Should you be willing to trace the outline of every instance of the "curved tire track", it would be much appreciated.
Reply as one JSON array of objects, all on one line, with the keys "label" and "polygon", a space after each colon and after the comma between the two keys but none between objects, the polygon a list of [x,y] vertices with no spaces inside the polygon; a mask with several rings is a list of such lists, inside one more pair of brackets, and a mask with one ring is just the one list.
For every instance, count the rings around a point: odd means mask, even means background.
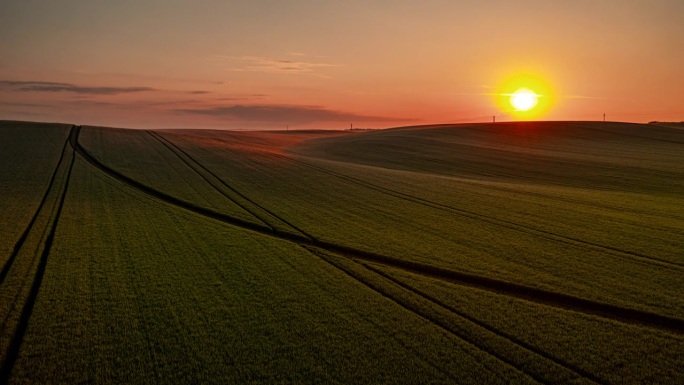
[{"label": "curved tire track", "polygon": [[[9,383],[13,367],[19,355],[21,345],[23,341],[40,289],[45,273],[51,249],[69,186],[71,174],[76,157],[76,152],[72,148],[72,154],[70,163],[67,171],[54,218],[44,244],[44,246],[28,296],[23,306],[17,327],[12,337],[5,359],[0,368],[0,383]],[[69,142],[73,143],[78,134],[78,130],[73,126],[69,138]]]},{"label": "curved tire track", "polygon": [[47,188],[43,196],[41,201],[29,223],[15,244],[12,252],[0,272],[0,285],[3,283],[8,273],[24,243],[29,234],[46,202],[55,181],[57,173],[64,158],[69,139],[67,138],[64,143],[60,157],[53,172]]},{"label": "curved tire track", "polygon": [[[473,212],[401,192],[334,171],[282,154],[270,153],[271,156],[295,162],[327,174],[361,186],[377,192],[383,193],[397,198],[428,207],[458,215],[471,219],[495,225],[528,234],[577,247],[582,245],[615,257],[626,258],[640,262],[651,263],[662,267],[680,269],[684,268],[684,264],[640,253],[622,249],[556,233],[526,225]],[[548,197],[538,193],[524,192],[528,195]],[[236,138],[231,139],[251,144],[254,144],[249,141]],[[220,141],[230,144],[226,139],[216,138]],[[520,192],[515,190],[503,189],[509,191]],[[568,201],[566,198],[561,200]]]},{"label": "curved tire track", "polygon": [[454,314],[465,319],[490,332],[504,339],[552,362],[594,382],[603,383],[603,381],[594,375],[564,360],[554,357],[539,349],[513,336],[493,327],[488,324],[473,317],[463,312],[424,292],[413,287],[366,263],[361,263],[361,265],[377,274],[401,287]]},{"label": "curved tire track", "polygon": [[[72,144],[79,155],[91,165],[113,178],[136,190],[138,190],[154,198],[184,209],[199,215],[214,219],[239,227],[272,236],[277,236],[280,238],[296,242],[301,241],[308,241],[305,237],[287,233],[280,233],[268,226],[227,215],[194,204],[175,197],[148,186],[129,177],[109,167],[102,163],[85,150],[76,139]],[[77,126],[80,132],[81,127]]]},{"label": "curved tire track", "polygon": [[[152,134],[149,130],[148,132],[152,135],[157,137],[161,142],[160,138],[166,142],[189,159],[200,168],[219,181],[223,185],[249,203],[285,224],[299,233],[312,240],[315,240],[315,237],[263,206],[255,202],[228,184],[221,178],[193,157],[170,140],[157,133]],[[259,219],[275,231],[278,231],[262,218],[234,200],[227,196],[226,196],[251,214]],[[184,160],[185,163],[211,185],[211,182],[196,169]],[[168,148],[172,151],[180,158],[179,154],[171,148]],[[217,187],[212,184],[214,188],[220,191]]]},{"label": "curved tire track", "polygon": [[463,216],[475,220],[503,227],[528,234],[532,234],[540,237],[574,246],[581,244],[596,249],[603,250],[603,252],[613,256],[622,257],[626,256],[631,259],[641,262],[647,261],[662,266],[680,269],[684,268],[684,264],[670,261],[636,252],[621,249],[555,233],[547,230],[540,229],[510,221],[496,218],[461,209],[404,193],[384,187],[314,165],[285,155],[277,154],[271,155],[279,157],[310,167],[319,171],[359,185],[378,192],[425,206]]},{"label": "curved tire track", "polygon": [[313,246],[352,259],[372,262],[455,283],[550,306],[614,320],[668,331],[680,334],[684,333],[684,320],[637,309],[622,307],[573,296],[491,278],[447,269],[379,254],[321,240],[310,239],[304,236],[273,230],[271,228],[222,214],[213,211],[176,198],[147,186],[124,175],[101,163],[86,151],[78,142],[78,130],[72,143],[77,153],[93,166],[117,180],[154,198],[194,213],[245,229],[305,246]]},{"label": "curved tire track", "polygon": [[[274,227],[270,225],[267,221],[257,214],[231,197],[223,191],[214,183],[197,169],[187,160],[178,153],[178,148],[165,138],[162,137],[158,134],[148,130],[147,133],[171,152],[213,188],[223,196],[257,219],[263,224],[269,227],[274,231],[276,231]],[[196,165],[206,170],[203,166],[188,156]],[[224,185],[232,191],[236,192],[228,186],[219,179]]]},{"label": "curved tire track", "polygon": [[[362,275],[333,261],[315,248],[305,247],[307,251],[378,294],[388,299],[408,311],[418,316],[455,337],[468,343],[505,364],[541,383],[549,384],[553,381],[546,378],[545,374],[551,375],[540,368],[541,373],[527,368],[510,355],[500,352],[496,348],[485,342],[481,341],[476,337],[458,330],[458,328],[428,311],[422,310],[409,299],[404,298],[400,295],[396,295],[383,289]],[[549,361],[554,364],[573,373],[573,377],[584,377],[594,382],[602,383],[562,365],[544,355],[537,354],[512,340],[508,339],[508,342],[512,343],[518,347]],[[382,274],[377,274],[383,278],[408,291],[417,294]],[[440,306],[454,315],[461,315],[446,308]],[[368,270],[378,273],[361,263],[359,264]],[[501,337],[501,333],[494,331],[495,336]],[[430,302],[434,302],[418,294],[418,296],[426,299]],[[488,333],[493,331],[487,329]],[[560,374],[555,371],[555,375]]]}]

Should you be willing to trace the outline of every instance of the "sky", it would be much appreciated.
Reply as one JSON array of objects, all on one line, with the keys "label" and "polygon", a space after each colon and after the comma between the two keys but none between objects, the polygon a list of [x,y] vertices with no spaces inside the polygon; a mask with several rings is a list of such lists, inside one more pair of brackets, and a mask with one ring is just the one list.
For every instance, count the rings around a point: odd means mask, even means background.
[{"label": "sky", "polygon": [[[0,4],[0,118],[137,128],[318,129],[377,128],[419,124],[475,122],[521,120],[603,120],[640,122],[684,120],[684,0],[461,0],[366,0],[362,1],[276,0],[3,0]],[[547,103],[543,112],[519,116],[497,100],[506,92],[502,86],[520,75],[544,84],[543,90],[532,89]]]}]

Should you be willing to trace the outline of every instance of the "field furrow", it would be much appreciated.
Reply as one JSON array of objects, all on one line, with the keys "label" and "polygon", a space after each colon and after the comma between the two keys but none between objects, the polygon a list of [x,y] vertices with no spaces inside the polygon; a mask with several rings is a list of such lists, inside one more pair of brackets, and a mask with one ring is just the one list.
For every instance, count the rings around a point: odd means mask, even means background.
[{"label": "field furrow", "polygon": [[660,126],[589,122],[535,122],[420,126],[384,130],[308,131],[133,130],[0,121],[0,307],[0,383],[346,383],[575,384],[682,383],[684,341],[683,250],[684,240],[684,131]]},{"label": "field furrow", "polygon": [[[365,264],[366,269],[376,273],[380,277],[370,277],[368,273],[355,268],[353,260],[342,260],[334,255],[328,255],[322,250],[314,248],[307,248],[310,252],[364,285],[375,292],[383,296],[459,338],[482,350],[503,363],[511,366],[541,383],[575,383],[579,377],[589,380],[585,383],[604,383],[590,373],[574,368],[552,357],[535,350],[510,338],[503,336],[492,329],[484,330],[477,330],[477,326],[482,327],[466,317],[462,316],[450,308],[414,290],[405,291],[391,286],[381,280],[386,279],[406,290],[406,286],[388,276],[370,268]],[[453,319],[454,315],[460,316],[473,324]],[[436,308],[430,304],[425,305],[425,300],[443,309]],[[448,311],[449,315],[440,314],[442,309]],[[412,294],[418,294],[419,299],[413,298]]]},{"label": "field furrow", "polygon": [[181,159],[153,137],[145,131],[132,131],[91,127],[83,127],[79,139],[81,144],[88,148],[90,156],[131,179],[142,183],[175,199],[193,203],[227,215],[258,224],[262,223],[256,218],[215,189],[207,187],[207,182]]},{"label": "field furrow", "polygon": [[[31,247],[27,253],[21,253],[25,258],[34,255],[30,264],[23,263],[33,275],[29,282],[25,274],[18,285],[10,280],[0,288],[4,297],[13,290],[17,290],[11,307],[7,308],[8,302],[4,303],[4,316],[1,345],[2,351],[2,365],[0,369],[0,382],[8,383],[36,303],[46,269],[52,246],[67,192],[75,158],[75,152],[72,148],[69,156],[60,158],[60,163],[57,167],[65,170],[60,180],[61,186],[52,193],[57,195],[57,199],[50,215],[45,217],[51,221],[45,224],[45,229],[39,238],[42,244],[36,245],[35,252],[31,254]],[[72,129],[70,139],[77,134],[76,130]],[[33,262],[39,251],[40,255],[36,263]],[[38,218],[40,211],[33,217]],[[13,272],[15,276],[19,272]],[[41,208],[45,207],[41,203]]]},{"label": "field furrow", "polygon": [[0,191],[0,217],[3,219],[0,224],[0,266],[5,272],[16,249],[44,199],[59,163],[69,131],[69,126],[60,124],[38,125],[22,122],[14,122],[0,121]]},{"label": "field furrow", "polygon": [[236,228],[169,205],[144,193],[132,189],[77,159],[74,171],[38,300],[12,374],[17,381],[73,383],[79,382],[114,383],[183,382],[187,383],[306,382],[381,383],[415,383],[427,379],[436,382],[485,383],[535,383],[533,379],[494,358],[342,274],[293,243]]},{"label": "field furrow", "polygon": [[684,332],[684,320],[637,309],[618,306],[556,292],[548,291],[482,276],[465,273],[410,261],[381,254],[357,249],[346,245],[279,232],[263,226],[255,226],[221,214],[174,199],[128,178],[106,167],[90,156],[77,142],[77,151],[93,165],[115,178],[160,200],[204,216],[215,219],[263,234],[294,242],[303,245],[314,246],[350,258],[355,258],[401,268],[411,271],[457,282],[464,285],[476,287],[561,308],[584,312],[625,322],[635,323],[657,328],[662,328],[680,333]]},{"label": "field furrow", "polygon": [[65,140],[60,157],[51,177],[46,190],[37,208],[28,224],[15,244],[10,255],[6,260],[0,273],[0,285],[2,284],[11,268],[13,263],[32,229],[47,200],[54,183],[63,160],[67,148],[68,140]]},{"label": "field furrow", "polygon": [[[627,308],[633,308],[681,320],[682,300],[665,288],[680,285],[680,257],[675,247],[684,237],[674,220],[664,219],[670,227],[652,228],[623,226],[623,217],[602,218],[594,216],[588,222],[579,211],[568,218],[559,216],[557,222],[563,226],[577,225],[583,228],[600,222],[599,231],[623,235],[606,242],[595,242],[593,232],[567,232],[555,225],[536,226],[534,221],[518,218],[518,210],[539,210],[526,215],[542,215],[557,209],[547,203],[525,202],[522,197],[513,207],[506,207],[510,195],[499,191],[490,200],[488,185],[472,185],[462,192],[462,183],[453,184],[454,189],[442,190],[442,200],[432,196],[430,183],[435,180],[427,176],[421,180],[404,174],[387,174],[381,169],[335,165],[341,174],[352,173],[358,179],[382,180],[381,187],[392,183],[398,187],[412,185],[414,190],[424,189],[423,193],[407,192],[402,188],[389,188],[404,194],[462,210],[458,215],[439,205],[417,204],[405,196],[374,190],[285,159],[278,161],[277,151],[272,148],[245,149],[243,143],[217,134],[210,143],[184,134],[176,136],[178,144],[222,178],[232,180],[247,195],[322,241],[421,264],[517,284]],[[648,244],[657,247],[657,253],[641,252]],[[478,204],[456,199],[472,197]],[[625,211],[630,222],[638,218]],[[634,240],[640,241],[640,248],[632,248]],[[574,206],[562,208],[571,213]],[[557,217],[547,215],[548,222]],[[617,247],[610,243],[630,246]]]},{"label": "field furrow", "polygon": [[294,230],[295,234],[299,234],[311,239],[312,237],[301,229],[271,211],[256,203],[248,197],[236,190],[210,170],[203,165],[168,139],[156,133],[149,131],[151,135],[155,137],[172,151],[178,155],[184,162],[196,172],[214,188],[229,199],[260,220],[261,222],[275,230],[286,231],[290,232]]},{"label": "field furrow", "polygon": [[485,215],[444,204],[417,196],[408,194],[372,183],[357,178],[320,167],[304,161],[280,154],[273,154],[276,156],[305,165],[319,171],[342,179],[361,186],[424,206],[444,211],[448,213],[463,216],[499,226],[542,237],[574,246],[578,244],[602,250],[611,254],[629,258],[636,258],[661,265],[670,266],[680,269],[684,268],[684,263],[675,262],[665,259],[647,255],[641,253],[601,244],[557,233],[528,225]]},{"label": "field furrow", "polygon": [[[606,383],[592,373],[562,359],[551,355],[524,341],[511,334],[499,330],[488,324],[479,320],[464,312],[463,312],[431,295],[419,290],[384,272],[380,269],[368,263],[361,263],[365,268],[394,283],[458,317],[462,318],[476,325],[485,331],[516,345],[538,356],[572,372],[578,377],[583,377],[591,381],[598,383]],[[542,373],[546,373],[545,369]]]},{"label": "field furrow", "polygon": [[549,356],[581,373],[592,373],[600,383],[622,383],[627,378],[636,383],[668,384],[682,382],[682,373],[677,369],[683,365],[684,358],[680,354],[684,339],[682,335],[612,321],[571,311],[557,309],[525,300],[511,298],[473,288],[458,287],[452,283],[414,274],[407,271],[380,265],[363,264],[367,267],[405,288],[478,324],[542,355]]},{"label": "field furrow", "polygon": [[132,188],[142,191],[156,198],[171,204],[200,214],[205,216],[223,220],[224,222],[234,224],[249,229],[261,232],[268,234],[274,231],[271,227],[229,215],[220,213],[197,205],[191,202],[185,201],[153,188],[116,171],[102,163],[94,157],[77,142],[75,144],[75,151],[89,163],[110,176],[121,181]]}]

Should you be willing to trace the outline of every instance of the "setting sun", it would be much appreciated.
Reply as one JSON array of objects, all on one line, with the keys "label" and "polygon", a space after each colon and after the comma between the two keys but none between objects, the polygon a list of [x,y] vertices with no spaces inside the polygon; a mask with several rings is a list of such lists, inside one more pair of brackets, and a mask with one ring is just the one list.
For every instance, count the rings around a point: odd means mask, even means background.
[{"label": "setting sun", "polygon": [[510,77],[503,81],[496,94],[494,94],[496,103],[502,112],[509,115],[514,118],[524,120],[533,120],[541,117],[547,113],[553,105],[554,99],[552,90],[548,83],[535,75],[524,74]]},{"label": "setting sun", "polygon": [[538,103],[539,95],[532,91],[526,88],[520,88],[511,95],[509,101],[512,106],[518,111],[528,111],[535,107]]}]

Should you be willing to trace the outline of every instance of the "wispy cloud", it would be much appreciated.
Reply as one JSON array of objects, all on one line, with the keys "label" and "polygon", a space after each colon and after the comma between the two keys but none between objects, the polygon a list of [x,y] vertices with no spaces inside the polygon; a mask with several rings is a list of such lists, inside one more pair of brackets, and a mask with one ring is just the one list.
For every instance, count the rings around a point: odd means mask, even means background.
[{"label": "wispy cloud", "polygon": [[494,96],[501,95],[503,94],[489,93],[464,93],[448,92],[447,94],[451,95],[464,96]]},{"label": "wispy cloud", "polygon": [[3,107],[4,106],[22,107],[41,108],[49,108],[54,107],[48,104],[36,103],[22,103],[6,102],[2,102]]},{"label": "wispy cloud", "polygon": [[230,101],[234,102],[241,101],[246,102],[244,101],[255,100],[263,99],[271,95],[265,94],[256,93],[254,94],[239,95],[233,96],[228,96],[215,99],[217,101]]},{"label": "wispy cloud", "polygon": [[111,95],[123,93],[132,93],[150,91],[156,91],[156,89],[148,87],[113,87],[91,86],[81,86],[69,83],[34,81],[12,81],[4,80],[0,82],[0,87],[5,87],[10,88],[16,91],[29,92],[66,92],[89,95]]},{"label": "wispy cloud", "polygon": [[604,100],[607,98],[589,96],[577,95],[563,95],[562,98],[569,99],[589,99]]},{"label": "wispy cloud", "polygon": [[290,53],[289,56],[296,56],[297,60],[280,59],[274,58],[255,56],[227,57],[228,56],[216,56],[217,59],[224,60],[228,60],[232,62],[236,62],[236,66],[229,67],[228,70],[243,72],[258,72],[271,73],[294,74],[307,74],[323,76],[317,71],[324,68],[339,67],[343,64],[335,64],[311,61],[309,60],[305,61],[300,59],[308,55],[300,53]]},{"label": "wispy cloud", "polygon": [[232,120],[236,120],[256,122],[277,122],[298,123],[354,121],[379,122],[406,121],[408,119],[400,119],[388,117],[372,116],[328,109],[320,106],[294,105],[231,105],[202,109],[178,109],[179,112],[210,116]]},{"label": "wispy cloud", "polygon": [[[451,92],[447,94],[461,96],[510,96],[514,94],[509,93],[453,93]],[[560,95],[557,97],[564,99],[588,99],[601,100],[605,100],[606,98],[590,96],[576,95]],[[540,97],[545,96],[540,94],[535,94]]]}]

